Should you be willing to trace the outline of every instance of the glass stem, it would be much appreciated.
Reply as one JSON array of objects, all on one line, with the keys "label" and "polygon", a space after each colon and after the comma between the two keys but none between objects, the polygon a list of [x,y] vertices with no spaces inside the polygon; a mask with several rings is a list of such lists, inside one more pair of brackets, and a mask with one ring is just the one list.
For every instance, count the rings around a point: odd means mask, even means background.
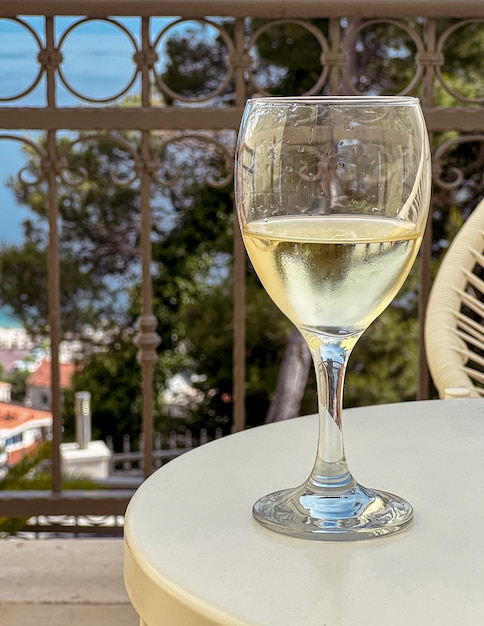
[{"label": "glass stem", "polygon": [[335,497],[351,489],[356,484],[347,466],[344,449],[342,426],[343,392],[346,367],[351,352],[362,332],[349,335],[329,335],[308,331],[302,331],[311,352],[315,368],[317,383],[319,418],[319,434],[318,449],[315,463],[307,483],[308,487],[316,493]]}]

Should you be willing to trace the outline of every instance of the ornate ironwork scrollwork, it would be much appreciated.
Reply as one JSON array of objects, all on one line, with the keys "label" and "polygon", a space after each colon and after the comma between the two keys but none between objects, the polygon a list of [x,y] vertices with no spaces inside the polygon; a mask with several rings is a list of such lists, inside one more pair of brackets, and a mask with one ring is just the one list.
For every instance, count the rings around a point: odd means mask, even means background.
[{"label": "ornate ironwork scrollwork", "polygon": [[[458,50],[454,50],[453,42],[462,40],[463,29],[471,28],[475,34],[484,24],[484,19],[458,19],[439,33],[439,20],[414,20],[401,17],[389,18],[355,18],[351,20],[330,20],[328,31],[307,19],[280,19],[254,23],[247,18],[245,22],[245,38],[238,38],[232,30],[236,20],[230,18],[225,21],[215,18],[170,18],[160,31],[139,33],[115,17],[84,17],[75,20],[57,34],[60,22],[55,23],[55,35],[42,34],[42,29],[19,17],[6,17],[1,19],[16,25],[32,39],[37,52],[34,58],[37,62],[34,78],[20,92],[1,96],[0,102],[11,102],[19,100],[32,93],[50,70],[52,80],[81,101],[96,104],[104,104],[117,101],[132,94],[134,87],[139,96],[141,83],[147,88],[146,79],[164,97],[175,100],[181,107],[216,100],[218,105],[226,106],[234,101],[234,93],[226,91],[238,80],[238,89],[243,86],[247,93],[271,95],[271,88],[264,84],[258,73],[264,60],[260,49],[262,38],[272,30],[290,25],[303,30],[316,41],[314,55],[320,49],[319,58],[313,58],[314,83],[303,91],[305,96],[326,92],[330,89],[342,88],[346,93],[377,93],[379,87],[372,78],[368,79],[368,86],[355,84],[354,63],[362,57],[358,46],[363,44],[363,32],[375,30],[373,40],[388,64],[401,62],[402,49],[413,61],[406,86],[398,85],[399,94],[416,93],[426,79],[461,103],[476,104],[484,102],[484,94],[480,92],[483,82],[462,79],[462,86],[455,82],[451,62]],[[119,34],[126,43],[127,58],[119,58],[118,68],[126,68],[126,80],[115,93],[101,96],[85,93],[75,84],[69,74],[71,59],[67,48],[83,29],[98,22]],[[204,41],[220,47],[215,66],[209,71],[213,84],[202,85],[197,93],[195,89],[183,93],[163,75],[163,45],[177,32],[184,34],[191,24],[201,29]],[[160,104],[153,90],[149,96],[154,106]],[[392,32],[398,33],[396,47],[392,48]],[[468,71],[483,73],[475,63]],[[293,45],[289,38],[287,42],[281,40],[281,47]],[[460,65],[465,74],[466,59],[462,57]],[[397,90],[387,85],[386,92],[393,93]],[[361,72],[376,71],[363,66]],[[447,64],[453,79],[446,75]],[[430,34],[436,30],[437,40]],[[386,39],[387,26],[390,39]]]},{"label": "ornate ironwork scrollwork", "polygon": [[[26,137],[8,133],[0,133],[0,140],[7,140],[19,143],[31,149],[39,159],[37,170],[35,171],[31,164],[24,166],[17,174],[17,179],[24,185],[37,185],[43,181],[50,170],[57,165],[51,163],[48,159],[46,152],[36,143],[32,140]],[[28,174],[30,178],[26,178]]]},{"label": "ornate ironwork scrollwork", "polygon": [[[170,146],[192,142],[196,145],[204,144],[206,148],[211,148],[208,153],[205,148],[204,157],[217,155],[222,168],[207,167],[207,172],[204,176],[204,180],[207,185],[216,188],[222,188],[226,186],[231,182],[233,175],[233,151],[222,141],[216,138],[214,135],[204,134],[185,133],[176,135],[163,140],[153,155],[154,162],[163,162],[162,156]],[[153,179],[163,187],[169,188],[175,186],[181,179],[184,173],[179,164],[175,164],[170,177],[160,177],[160,168],[153,172]],[[215,169],[219,170],[219,176],[215,177]],[[166,169],[166,163],[161,169]],[[183,148],[179,150],[182,152]]]},{"label": "ornate ironwork scrollwork", "polygon": [[[484,134],[472,134],[468,135],[462,135],[458,137],[447,140],[435,151],[433,163],[433,178],[435,183],[439,188],[447,190],[456,190],[461,186],[466,178],[466,172],[461,168],[454,166],[444,166],[443,162],[456,147],[462,144],[469,143],[478,143],[482,144],[478,161],[471,163],[467,163],[466,170],[471,171],[478,169],[482,170],[484,166],[483,160],[484,158]],[[445,180],[445,176],[451,179]]]},{"label": "ornate ironwork scrollwork", "polygon": [[[87,181],[89,177],[89,173],[85,168],[81,167],[76,172],[72,172],[68,163],[68,154],[79,145],[90,143],[94,141],[106,142],[111,143],[122,148],[133,161],[133,168],[124,170],[125,174],[123,177],[117,174],[115,169],[110,170],[110,177],[114,184],[122,187],[126,187],[132,184],[138,177],[143,168],[142,161],[136,146],[119,136],[102,133],[90,133],[79,137],[74,140],[62,145],[59,150],[59,160],[58,173],[62,181],[67,185],[72,187],[76,187]],[[71,171],[71,177],[67,174]]]}]

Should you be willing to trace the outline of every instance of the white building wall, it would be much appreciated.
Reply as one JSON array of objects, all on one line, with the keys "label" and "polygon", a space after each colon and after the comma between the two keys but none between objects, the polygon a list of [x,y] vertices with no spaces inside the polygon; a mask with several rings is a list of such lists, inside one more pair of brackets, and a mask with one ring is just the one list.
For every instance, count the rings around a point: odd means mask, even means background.
[{"label": "white building wall", "polygon": [[43,387],[37,387],[28,385],[25,400],[25,405],[29,407],[41,410],[50,410],[51,404],[51,394],[50,389]]},{"label": "white building wall", "polygon": [[11,384],[9,383],[4,382],[0,381],[0,402],[6,403],[10,403],[11,401]]},{"label": "white building wall", "polygon": [[33,348],[33,343],[30,337],[27,333],[25,329],[20,327],[16,328],[8,328],[0,327],[0,348],[5,349],[12,349],[29,350]]}]

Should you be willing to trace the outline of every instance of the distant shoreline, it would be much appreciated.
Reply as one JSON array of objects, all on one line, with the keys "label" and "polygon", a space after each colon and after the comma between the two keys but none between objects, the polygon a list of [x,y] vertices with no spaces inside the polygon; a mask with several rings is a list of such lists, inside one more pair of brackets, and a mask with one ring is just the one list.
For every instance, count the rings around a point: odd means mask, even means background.
[{"label": "distant shoreline", "polygon": [[0,329],[5,329],[10,330],[15,329],[19,329],[23,328],[22,323],[12,317],[9,313],[5,308],[0,308]]}]

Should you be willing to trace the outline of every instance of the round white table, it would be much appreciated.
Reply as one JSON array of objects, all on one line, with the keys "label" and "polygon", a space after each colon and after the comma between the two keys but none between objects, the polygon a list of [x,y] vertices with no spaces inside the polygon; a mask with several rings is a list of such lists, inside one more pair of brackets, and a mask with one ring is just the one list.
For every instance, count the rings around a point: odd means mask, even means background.
[{"label": "round white table", "polygon": [[138,490],[130,503],[125,520],[125,584],[134,607],[145,626],[378,626],[389,623],[393,626],[483,626],[484,618],[484,400],[470,399],[405,403],[345,410],[344,423],[346,452],[353,475],[363,484],[388,490],[407,498],[416,509],[412,528],[393,536],[353,542],[325,542],[292,538],[264,529],[251,518],[251,505],[260,495],[303,482],[311,468],[316,449],[317,417],[309,416],[248,430],[205,445],[174,460],[153,474]]}]

